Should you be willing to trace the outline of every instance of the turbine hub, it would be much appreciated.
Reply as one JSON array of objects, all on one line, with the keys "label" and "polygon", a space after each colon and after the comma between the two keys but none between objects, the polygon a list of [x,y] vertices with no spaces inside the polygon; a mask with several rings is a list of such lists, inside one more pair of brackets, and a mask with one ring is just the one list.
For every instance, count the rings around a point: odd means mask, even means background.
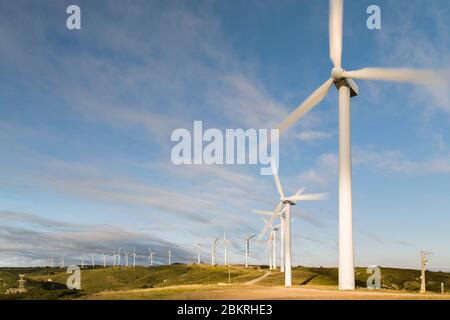
[{"label": "turbine hub", "polygon": [[342,79],[342,74],[345,70],[339,67],[340,68],[336,68],[336,67],[332,69],[331,73],[332,79],[336,81]]}]

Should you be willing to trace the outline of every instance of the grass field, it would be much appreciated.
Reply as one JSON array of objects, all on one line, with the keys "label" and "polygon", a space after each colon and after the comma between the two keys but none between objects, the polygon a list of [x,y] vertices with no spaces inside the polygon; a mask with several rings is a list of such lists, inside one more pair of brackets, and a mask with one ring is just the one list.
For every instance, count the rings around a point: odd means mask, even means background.
[{"label": "grass field", "polygon": [[[357,292],[345,293],[336,291],[338,274],[336,268],[318,268],[298,267],[293,269],[293,288],[283,288],[284,274],[276,271],[254,284],[250,285],[245,283],[263,276],[269,271],[267,267],[251,267],[246,269],[241,266],[233,266],[229,269],[223,266],[212,267],[207,265],[173,265],[169,266],[127,268],[101,267],[81,269],[81,290],[68,290],[65,284],[69,275],[58,268],[0,268],[0,299],[247,299],[251,298],[258,299],[448,299],[450,295],[440,295],[441,282],[450,289],[450,273],[427,272],[427,288],[430,294],[418,295],[420,271],[389,268],[382,268],[382,290],[376,292],[365,289],[367,277],[366,268],[356,268]],[[17,294],[5,294],[7,289],[17,287],[18,273],[25,274],[27,293]],[[230,278],[231,284],[227,285]]]}]

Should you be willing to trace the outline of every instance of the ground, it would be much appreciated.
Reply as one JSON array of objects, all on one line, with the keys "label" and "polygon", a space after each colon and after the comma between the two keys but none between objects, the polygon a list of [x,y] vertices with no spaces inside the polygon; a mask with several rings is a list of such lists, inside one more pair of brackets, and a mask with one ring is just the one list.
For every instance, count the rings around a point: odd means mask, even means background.
[{"label": "ground", "polygon": [[[440,294],[441,282],[446,288],[450,288],[450,273],[427,272],[427,294],[418,294],[420,271],[389,268],[382,268],[382,290],[368,290],[365,283],[368,276],[365,268],[356,268],[356,282],[358,289],[353,292],[341,292],[337,290],[337,268],[319,268],[297,267],[293,269],[293,288],[284,288],[284,274],[278,271],[270,271],[265,266],[253,266],[247,269],[242,266],[233,266],[229,267],[201,265],[173,265],[169,266],[125,268],[104,267],[86,268],[81,270],[81,290],[69,290],[65,285],[68,275],[65,271],[59,268],[0,268],[0,299],[199,299],[223,299],[227,300],[240,299],[332,299],[450,299],[450,293]],[[6,289],[17,287],[18,274],[26,274],[28,293],[5,295]]]}]

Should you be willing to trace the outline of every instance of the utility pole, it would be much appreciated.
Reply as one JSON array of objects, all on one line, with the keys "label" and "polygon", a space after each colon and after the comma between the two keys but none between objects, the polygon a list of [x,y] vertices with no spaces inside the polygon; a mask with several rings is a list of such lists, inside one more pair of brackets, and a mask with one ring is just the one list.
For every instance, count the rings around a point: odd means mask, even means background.
[{"label": "utility pole", "polygon": [[432,254],[430,252],[422,251],[421,252],[421,275],[420,280],[421,278],[421,284],[420,293],[425,293],[426,291],[426,271],[428,264],[428,254]]}]

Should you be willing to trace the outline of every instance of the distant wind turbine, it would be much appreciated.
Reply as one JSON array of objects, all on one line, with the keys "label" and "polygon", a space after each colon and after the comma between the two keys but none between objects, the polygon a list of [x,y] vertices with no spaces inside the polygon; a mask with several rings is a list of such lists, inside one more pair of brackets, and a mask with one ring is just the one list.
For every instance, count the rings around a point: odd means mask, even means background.
[{"label": "distant wind turbine", "polygon": [[211,248],[211,265],[214,266],[215,266],[216,254],[216,247],[217,243],[220,238],[219,237],[217,238],[212,241]]},{"label": "distant wind turbine", "polygon": [[245,241],[245,267],[248,268],[249,254],[250,248],[249,244],[250,240],[256,236],[256,234],[253,235],[244,239]]}]

